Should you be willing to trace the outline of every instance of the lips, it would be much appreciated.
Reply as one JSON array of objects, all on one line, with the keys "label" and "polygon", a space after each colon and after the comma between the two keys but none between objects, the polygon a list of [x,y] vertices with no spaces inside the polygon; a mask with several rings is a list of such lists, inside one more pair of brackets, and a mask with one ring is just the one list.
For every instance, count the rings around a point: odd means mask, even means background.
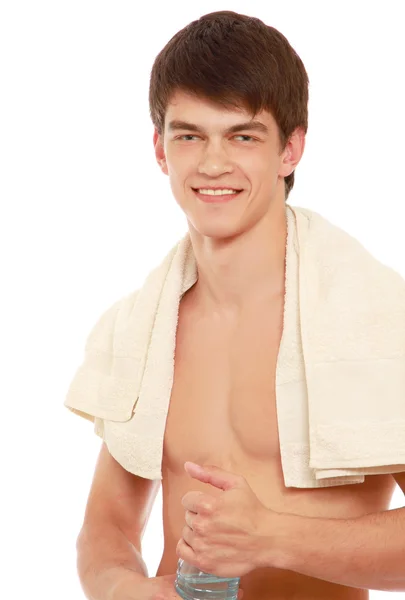
[{"label": "lips", "polygon": [[[231,201],[236,199],[244,190],[235,190],[237,193],[216,195],[212,194],[202,194],[196,189],[192,188],[195,194],[198,199],[205,203],[215,204],[231,202]],[[226,189],[232,189],[231,187]]]}]

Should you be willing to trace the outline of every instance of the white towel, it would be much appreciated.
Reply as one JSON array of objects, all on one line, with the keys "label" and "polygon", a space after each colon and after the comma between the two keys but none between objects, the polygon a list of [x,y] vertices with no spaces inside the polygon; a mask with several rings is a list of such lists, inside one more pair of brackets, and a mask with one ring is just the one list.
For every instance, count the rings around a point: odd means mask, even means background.
[{"label": "white towel", "polygon": [[[354,238],[315,212],[287,204],[286,288],[283,331],[276,370],[276,403],[282,467],[285,487],[312,488],[363,482],[365,475],[405,471],[405,281],[397,272],[378,261]],[[161,479],[163,441],[173,379],[175,342],[180,297],[197,281],[198,271],[188,232],[150,274],[142,287],[114,303],[98,319],[87,338],[84,360],[74,375],[64,403],[70,410],[94,422],[95,433],[104,439],[112,455],[130,472],[149,479]]]}]

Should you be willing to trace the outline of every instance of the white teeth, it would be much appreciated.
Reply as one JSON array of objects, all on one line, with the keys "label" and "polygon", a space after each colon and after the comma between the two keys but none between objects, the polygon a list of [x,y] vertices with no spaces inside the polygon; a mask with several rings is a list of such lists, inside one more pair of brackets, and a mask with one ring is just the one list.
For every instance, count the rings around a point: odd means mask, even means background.
[{"label": "white teeth", "polygon": [[235,194],[238,192],[237,191],[230,189],[217,190],[205,189],[198,189],[197,191],[202,194],[211,195],[218,195]]}]

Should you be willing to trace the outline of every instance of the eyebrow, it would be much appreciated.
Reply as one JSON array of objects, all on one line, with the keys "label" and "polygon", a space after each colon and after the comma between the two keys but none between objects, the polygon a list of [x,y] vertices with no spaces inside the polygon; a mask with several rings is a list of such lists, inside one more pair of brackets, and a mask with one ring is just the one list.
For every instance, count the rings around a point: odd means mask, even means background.
[{"label": "eyebrow", "polygon": [[[256,131],[269,135],[269,130],[267,126],[259,121],[252,120],[247,122],[236,124],[224,130],[224,133],[229,134],[247,130],[252,131]],[[168,127],[169,132],[179,130],[186,130],[206,133],[206,130],[202,127],[195,124],[180,120],[173,120],[169,122]]]}]

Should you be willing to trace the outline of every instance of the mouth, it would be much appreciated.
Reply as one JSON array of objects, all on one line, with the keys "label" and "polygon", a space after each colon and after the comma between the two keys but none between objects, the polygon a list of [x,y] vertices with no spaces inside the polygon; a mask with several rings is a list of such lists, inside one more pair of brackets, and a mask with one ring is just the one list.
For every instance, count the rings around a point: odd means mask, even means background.
[{"label": "mouth", "polygon": [[215,195],[211,194],[201,194],[197,189],[193,188],[192,189],[197,198],[206,203],[223,203],[228,202],[237,198],[244,190],[236,190],[236,193],[228,194]]}]

